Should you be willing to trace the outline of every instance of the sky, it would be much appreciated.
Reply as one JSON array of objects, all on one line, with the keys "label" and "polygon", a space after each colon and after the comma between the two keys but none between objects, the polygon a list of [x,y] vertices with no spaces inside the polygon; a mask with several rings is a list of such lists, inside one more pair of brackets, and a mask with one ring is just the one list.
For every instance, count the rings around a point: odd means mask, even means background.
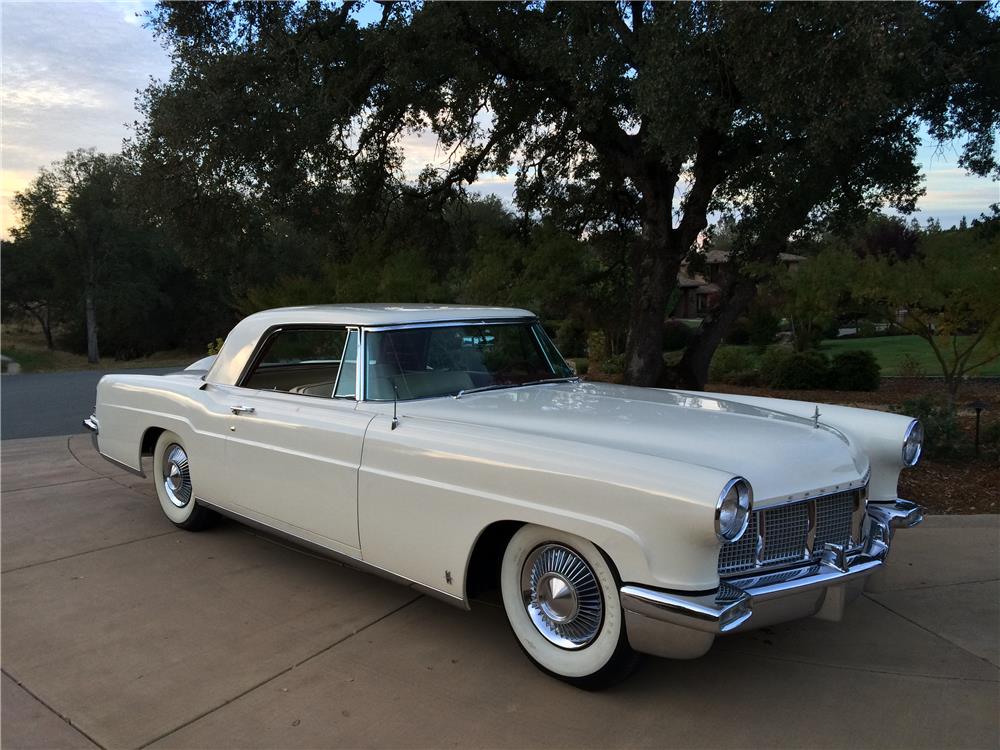
[{"label": "sky", "polygon": [[[0,0],[0,231],[5,238],[14,221],[9,198],[26,186],[38,170],[79,147],[116,152],[138,116],[134,107],[136,95],[152,79],[166,79],[170,69],[169,58],[139,15],[153,3],[131,0],[116,2],[15,2]],[[919,201],[917,217],[922,223],[933,216],[948,228],[963,217],[974,218],[1000,199],[1000,185],[989,180],[968,176],[957,164],[957,148],[924,143],[917,158],[926,178],[927,195]],[[405,142],[407,158],[406,173],[415,176],[426,163],[442,164],[444,157],[430,136],[410,136]],[[480,193],[495,193],[509,203],[513,191],[512,176],[487,175],[472,188]]]}]

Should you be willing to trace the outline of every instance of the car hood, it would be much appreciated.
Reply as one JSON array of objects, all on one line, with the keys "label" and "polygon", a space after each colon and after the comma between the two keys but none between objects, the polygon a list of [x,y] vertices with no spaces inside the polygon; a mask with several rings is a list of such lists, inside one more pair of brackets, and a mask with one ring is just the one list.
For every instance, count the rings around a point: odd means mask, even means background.
[{"label": "car hood", "polygon": [[438,398],[400,404],[401,415],[447,420],[498,428],[528,436],[539,436],[575,441],[709,467],[747,478],[753,485],[757,506],[834,491],[859,482],[868,473],[868,459],[847,436],[832,427],[786,413],[699,394],[598,383],[572,382],[529,386],[466,394],[458,398]]}]

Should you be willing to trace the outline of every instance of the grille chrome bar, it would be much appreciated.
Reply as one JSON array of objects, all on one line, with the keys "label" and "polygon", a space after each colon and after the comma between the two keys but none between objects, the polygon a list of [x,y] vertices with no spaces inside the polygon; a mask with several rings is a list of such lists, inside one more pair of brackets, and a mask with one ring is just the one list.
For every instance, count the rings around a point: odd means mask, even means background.
[{"label": "grille chrome bar", "polygon": [[788,503],[756,511],[752,515],[746,532],[737,542],[726,544],[720,549],[718,569],[721,576],[732,575],[752,570],[769,569],[815,559],[829,543],[850,549],[858,545],[860,533],[857,517],[863,512],[865,488],[835,493],[803,501]]}]

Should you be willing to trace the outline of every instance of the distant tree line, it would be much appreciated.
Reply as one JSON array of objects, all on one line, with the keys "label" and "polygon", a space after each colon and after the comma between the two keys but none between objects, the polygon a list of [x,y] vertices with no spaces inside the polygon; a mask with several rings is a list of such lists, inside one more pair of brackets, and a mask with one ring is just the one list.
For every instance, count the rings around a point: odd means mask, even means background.
[{"label": "distant tree line", "polygon": [[[624,346],[625,375],[632,383],[704,385],[713,351],[745,317],[790,241],[845,229],[883,206],[909,211],[922,191],[915,156],[921,126],[941,141],[961,139],[960,165],[975,174],[1000,175],[994,149],[1000,110],[1000,17],[990,4],[733,4],[697,3],[382,4],[378,22],[359,25],[356,3],[160,3],[148,19],[173,56],[172,75],[141,94],[142,118],[122,157],[74,153],[17,197],[22,224],[4,255],[4,302],[46,320],[64,319],[73,341],[120,352],[215,338],[240,314],[271,304],[357,300],[471,301],[525,305],[560,323],[564,347],[598,327]],[[664,325],[681,262],[691,257],[713,217],[724,218],[734,259],[718,305],[670,367],[663,362]],[[429,129],[450,158],[443,168],[405,180],[399,136]],[[467,186],[487,171],[517,175],[514,209],[470,195]],[[92,168],[106,201],[98,206],[73,173]],[[8,295],[10,269],[21,290]]]}]

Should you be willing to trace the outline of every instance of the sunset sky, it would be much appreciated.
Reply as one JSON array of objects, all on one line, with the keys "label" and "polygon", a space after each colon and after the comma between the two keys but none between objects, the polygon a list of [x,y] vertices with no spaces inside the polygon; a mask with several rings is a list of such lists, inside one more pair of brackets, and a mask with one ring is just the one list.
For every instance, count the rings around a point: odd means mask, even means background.
[{"label": "sunset sky", "polygon": [[[5,237],[14,220],[8,200],[25,186],[39,169],[75,149],[88,146],[103,151],[118,151],[137,115],[134,108],[135,94],[152,78],[165,78],[169,72],[169,58],[139,15],[153,4],[144,2],[74,3],[14,2],[3,0],[0,9],[2,32],[2,148],[0,155],[0,229]],[[963,215],[973,219],[1000,199],[998,183],[968,176],[957,165],[957,150],[949,145],[939,149],[926,142],[918,157],[926,178],[927,194],[918,204],[921,223],[933,215],[946,227],[958,222]],[[412,137],[407,141],[408,172],[416,173],[424,164],[443,160],[432,139]],[[475,186],[481,192],[494,192],[509,201],[512,191],[511,178],[491,176]]]}]

